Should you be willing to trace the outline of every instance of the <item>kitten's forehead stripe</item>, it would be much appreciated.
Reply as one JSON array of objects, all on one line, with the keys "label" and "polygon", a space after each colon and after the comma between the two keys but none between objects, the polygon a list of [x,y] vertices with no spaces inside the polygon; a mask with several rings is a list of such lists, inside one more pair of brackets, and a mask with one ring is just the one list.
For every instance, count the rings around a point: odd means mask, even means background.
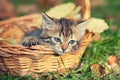
[{"label": "kitten's forehead stripe", "polygon": [[60,34],[61,34],[66,37],[68,37],[73,33],[71,27],[72,29],[73,23],[71,21],[63,18],[62,17],[59,21],[60,25],[61,25],[61,29]]}]

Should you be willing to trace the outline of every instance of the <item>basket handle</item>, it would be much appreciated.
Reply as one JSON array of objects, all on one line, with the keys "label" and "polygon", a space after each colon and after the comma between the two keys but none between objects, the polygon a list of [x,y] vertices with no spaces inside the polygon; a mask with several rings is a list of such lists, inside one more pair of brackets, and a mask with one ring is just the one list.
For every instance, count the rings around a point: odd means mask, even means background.
[{"label": "basket handle", "polygon": [[90,0],[83,0],[82,13],[83,16],[82,20],[85,20],[91,17],[91,9]]},{"label": "basket handle", "polygon": [[90,0],[76,0],[76,4],[79,6],[81,6],[81,11],[82,17],[82,21],[86,20],[91,17],[91,9]]}]

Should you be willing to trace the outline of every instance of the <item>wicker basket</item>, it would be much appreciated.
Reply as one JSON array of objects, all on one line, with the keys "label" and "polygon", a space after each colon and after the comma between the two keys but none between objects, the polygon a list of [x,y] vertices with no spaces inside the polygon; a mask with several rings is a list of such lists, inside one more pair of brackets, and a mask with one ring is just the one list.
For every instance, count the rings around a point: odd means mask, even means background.
[{"label": "wicker basket", "polygon": [[[73,54],[68,53],[64,55],[60,56],[55,56],[53,50],[45,46],[40,45],[38,46],[34,46],[30,48],[24,47],[20,45],[13,44],[9,44],[4,41],[0,41],[0,73],[2,72],[4,73],[9,71],[11,74],[16,75],[29,75],[33,73],[47,72],[56,71],[63,71],[67,69],[73,68],[77,66],[79,66],[78,65],[83,54],[85,50],[88,45],[92,40],[93,33],[91,32],[89,32],[89,33],[85,35],[83,43],[82,42],[81,46],[77,52]],[[41,16],[38,14],[30,15],[22,17],[14,18],[4,21],[0,22],[0,37],[4,38],[5,39],[9,39],[7,38],[13,39],[17,42],[15,43],[19,43],[22,38],[24,34],[24,32],[28,32],[36,28],[33,26],[37,26],[40,25],[41,21]],[[85,15],[84,17],[86,18]]]}]

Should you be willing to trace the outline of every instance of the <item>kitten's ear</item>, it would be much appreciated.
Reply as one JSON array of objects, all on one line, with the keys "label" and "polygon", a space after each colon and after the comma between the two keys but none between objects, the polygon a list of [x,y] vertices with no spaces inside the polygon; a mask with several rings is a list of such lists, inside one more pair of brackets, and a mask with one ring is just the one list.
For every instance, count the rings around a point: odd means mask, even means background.
[{"label": "kitten's ear", "polygon": [[51,19],[53,18],[50,18],[47,14],[43,13],[42,14],[42,28],[48,30],[53,30],[55,25],[55,22]]},{"label": "kitten's ear", "polygon": [[85,35],[85,34],[87,30],[87,26],[88,27],[90,22],[92,19],[91,18],[89,19],[84,21],[78,24],[77,23],[77,28],[81,33],[82,36]]},{"label": "kitten's ear", "polygon": [[77,28],[83,29],[87,29],[87,28],[89,24],[92,19],[90,18],[84,21],[82,21],[82,22],[77,24]]},{"label": "kitten's ear", "polygon": [[90,18],[86,20],[78,24],[77,23],[77,28],[81,31],[85,31],[89,25],[89,23],[90,23],[92,19]]}]

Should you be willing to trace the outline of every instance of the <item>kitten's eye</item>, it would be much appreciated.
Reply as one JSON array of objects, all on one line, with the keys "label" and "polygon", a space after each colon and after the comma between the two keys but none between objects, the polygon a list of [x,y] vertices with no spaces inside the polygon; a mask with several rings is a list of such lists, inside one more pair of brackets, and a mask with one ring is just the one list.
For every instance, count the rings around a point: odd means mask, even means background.
[{"label": "kitten's eye", "polygon": [[54,40],[57,42],[61,42],[60,38],[54,37]]},{"label": "kitten's eye", "polygon": [[76,41],[75,40],[71,40],[70,39],[69,44],[75,44]]}]

